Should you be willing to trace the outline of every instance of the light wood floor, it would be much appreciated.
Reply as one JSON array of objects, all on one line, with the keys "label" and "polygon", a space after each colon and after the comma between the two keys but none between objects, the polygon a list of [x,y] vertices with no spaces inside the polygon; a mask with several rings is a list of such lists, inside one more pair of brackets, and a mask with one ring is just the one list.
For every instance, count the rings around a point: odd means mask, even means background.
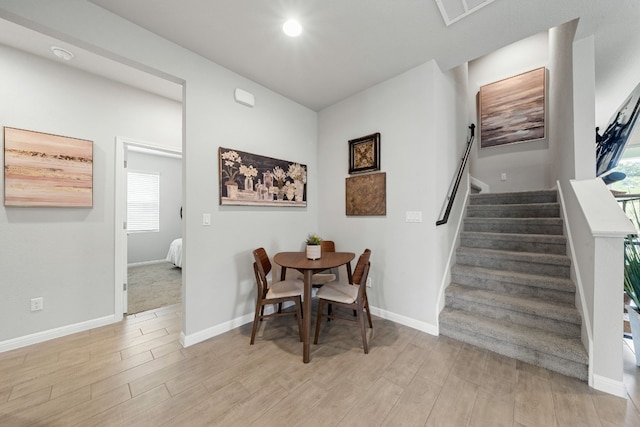
[{"label": "light wood floor", "polygon": [[331,322],[322,328],[319,345],[312,345],[312,363],[303,364],[293,317],[272,319],[263,322],[254,346],[249,346],[250,324],[186,349],[180,346],[181,314],[177,305],[129,317],[121,323],[0,354],[0,426],[113,426],[206,425],[239,426],[379,426],[640,426],[640,378],[630,349],[625,344],[625,381],[631,398],[618,398],[589,389],[588,384],[444,337],[436,337],[375,317],[368,356],[361,351],[359,331],[355,323]]}]

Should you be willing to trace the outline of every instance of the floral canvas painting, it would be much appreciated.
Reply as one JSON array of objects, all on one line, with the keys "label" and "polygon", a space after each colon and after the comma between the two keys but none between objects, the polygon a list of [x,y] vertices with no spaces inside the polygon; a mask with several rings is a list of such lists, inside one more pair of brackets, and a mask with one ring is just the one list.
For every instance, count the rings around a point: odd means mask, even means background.
[{"label": "floral canvas painting", "polygon": [[301,163],[273,158],[231,149],[219,147],[219,185],[220,205],[276,206],[283,206],[306,207],[307,166]]},{"label": "floral canvas painting", "polygon": [[6,127],[4,127],[4,205],[22,207],[92,207],[93,193],[93,141]]}]

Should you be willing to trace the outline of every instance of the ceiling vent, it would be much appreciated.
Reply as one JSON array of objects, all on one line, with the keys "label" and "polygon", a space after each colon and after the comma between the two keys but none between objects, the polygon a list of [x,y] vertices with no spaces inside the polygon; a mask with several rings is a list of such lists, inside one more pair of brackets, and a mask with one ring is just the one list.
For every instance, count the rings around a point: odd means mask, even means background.
[{"label": "ceiling vent", "polygon": [[467,16],[485,6],[493,2],[495,0],[435,0],[443,17],[445,24],[448,26]]}]

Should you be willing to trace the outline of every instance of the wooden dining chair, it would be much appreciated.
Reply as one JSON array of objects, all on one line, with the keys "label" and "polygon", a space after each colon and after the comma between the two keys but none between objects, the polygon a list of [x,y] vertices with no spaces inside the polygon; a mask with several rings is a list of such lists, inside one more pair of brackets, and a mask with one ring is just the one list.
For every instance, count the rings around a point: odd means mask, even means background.
[{"label": "wooden dining chair", "polygon": [[[372,328],[372,324],[366,294],[366,282],[370,267],[370,257],[371,251],[367,248],[359,258],[352,276],[352,283],[350,284],[335,282],[328,283],[318,290],[317,294],[318,300],[318,308],[314,340],[314,344],[317,344],[319,335],[321,320],[324,316],[328,319],[339,319],[359,322],[362,338],[364,353],[368,355],[368,347],[366,335],[365,312],[369,321],[369,327]],[[333,305],[355,310],[356,318],[349,316],[340,316],[336,310],[328,310]],[[327,314],[324,314],[324,306],[328,304]]]},{"label": "wooden dining chair", "polygon": [[[290,279],[278,281],[269,281],[267,277],[272,269],[272,265],[268,256],[264,248],[259,248],[253,251],[254,261],[253,265],[257,289],[257,294],[256,305],[250,344],[254,344],[258,323],[266,318],[289,315],[295,315],[297,319],[300,341],[302,341],[302,297],[304,285],[302,281],[298,279]],[[295,311],[282,311],[282,303],[287,301],[294,302],[296,309]],[[277,304],[278,308],[271,314],[264,314],[264,307],[271,304]]]},{"label": "wooden dining chair", "polygon": [[[312,286],[316,288],[320,287],[327,283],[336,281],[337,277],[337,270],[331,269],[330,272],[323,272],[317,273],[312,275]],[[328,240],[322,240],[320,244],[321,248],[321,253],[335,252],[335,245],[334,241]],[[296,277],[302,280],[304,275],[300,274]]]}]

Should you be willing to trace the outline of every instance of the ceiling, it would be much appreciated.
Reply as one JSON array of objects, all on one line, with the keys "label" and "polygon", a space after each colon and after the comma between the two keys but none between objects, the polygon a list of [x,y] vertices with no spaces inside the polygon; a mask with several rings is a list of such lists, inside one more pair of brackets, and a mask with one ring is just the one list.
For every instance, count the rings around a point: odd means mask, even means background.
[{"label": "ceiling", "polygon": [[[593,34],[596,48],[596,84],[598,103],[598,124],[604,127],[609,117],[636,84],[640,73],[640,36],[635,27],[640,20],[638,0],[465,0],[471,8],[487,4],[447,26],[438,3],[450,12],[460,10],[461,0],[137,0],[87,0],[295,101],[317,111],[432,59],[445,71],[512,43],[580,17],[577,38]],[[70,64],[176,99],[181,99],[181,89],[177,84],[139,72],[116,61],[70,46],[77,56]],[[37,40],[43,35],[0,19],[0,42],[34,53],[55,40]],[[283,34],[281,27],[287,17],[297,17],[305,29],[300,37],[290,38]]]}]

